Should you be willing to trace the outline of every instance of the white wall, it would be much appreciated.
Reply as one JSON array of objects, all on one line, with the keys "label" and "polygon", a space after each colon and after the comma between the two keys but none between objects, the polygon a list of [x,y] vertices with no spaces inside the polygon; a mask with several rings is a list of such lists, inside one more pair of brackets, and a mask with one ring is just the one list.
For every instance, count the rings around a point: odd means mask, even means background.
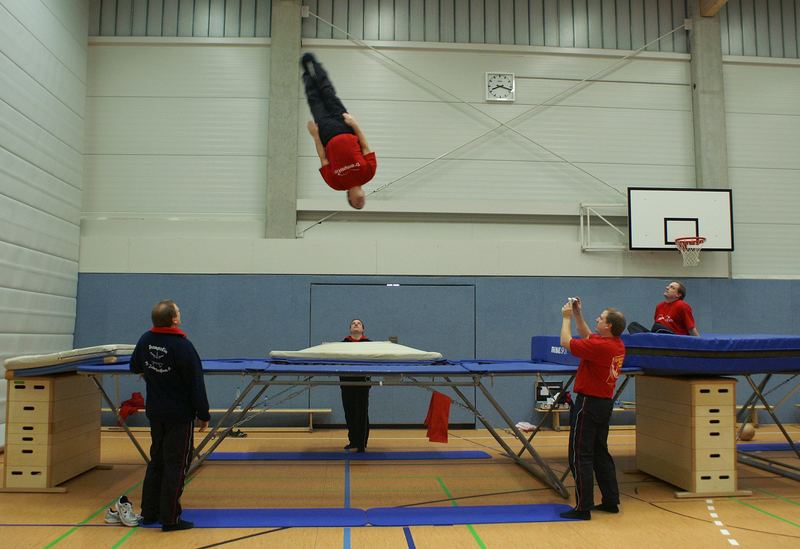
[{"label": "white wall", "polygon": [[[366,189],[386,188],[369,199],[365,212],[336,214],[329,222],[304,230],[329,213],[347,207],[343,197],[322,183],[311,139],[300,129],[298,203],[303,240],[284,242],[263,241],[268,48],[265,42],[189,39],[145,43],[134,39],[94,39],[90,48],[88,152],[81,263],[84,272],[265,272],[558,275],[668,275],[681,269],[678,254],[582,253],[579,246],[578,215],[580,202],[625,204],[625,188],[630,185],[692,187],[694,183],[688,64],[686,55],[646,53],[605,77],[613,82],[592,83],[542,109],[541,104],[580,80],[614,64],[625,52],[524,47],[444,45],[404,43],[381,44],[380,52],[393,60],[340,41],[306,40],[303,46],[316,52],[331,74],[341,98],[362,124],[379,160],[378,174]],[[486,104],[483,91],[485,71],[508,70],[517,74],[517,101],[513,104]],[[727,255],[713,254],[694,275],[727,276]],[[505,122],[527,112],[514,126],[522,135],[505,130],[492,133],[455,152],[456,148],[499,124],[483,113]],[[358,238],[363,244],[342,257],[329,242]],[[602,180],[595,180],[538,145],[545,147]],[[304,100],[297,107],[308,117]],[[409,177],[399,178],[435,160]]]},{"label": "white wall", "polygon": [[728,140],[729,179],[734,196],[736,250],[732,257],[734,276],[746,278],[800,278],[800,156],[798,150],[800,133],[800,61],[726,57],[724,67]]},{"label": "white wall", "polygon": [[[88,2],[83,0],[0,0],[0,361],[15,355],[52,352],[71,348],[74,328],[81,197],[83,182],[84,116],[86,81]],[[0,399],[5,400],[5,382],[0,382]],[[4,401],[0,409],[5,414]]]}]

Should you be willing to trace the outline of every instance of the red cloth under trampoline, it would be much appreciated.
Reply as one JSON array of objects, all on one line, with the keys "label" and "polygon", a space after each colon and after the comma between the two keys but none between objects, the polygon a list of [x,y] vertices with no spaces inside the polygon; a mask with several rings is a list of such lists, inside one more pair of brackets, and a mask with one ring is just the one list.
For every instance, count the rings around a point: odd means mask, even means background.
[{"label": "red cloth under trampoline", "polygon": [[424,423],[428,427],[427,434],[429,441],[447,443],[448,441],[448,430],[450,406],[452,401],[450,397],[441,393],[434,391],[432,394],[426,419]]},{"label": "red cloth under trampoline", "polygon": [[145,402],[141,392],[133,392],[131,398],[120,404],[119,414],[121,421],[125,421],[127,417],[145,408]]}]

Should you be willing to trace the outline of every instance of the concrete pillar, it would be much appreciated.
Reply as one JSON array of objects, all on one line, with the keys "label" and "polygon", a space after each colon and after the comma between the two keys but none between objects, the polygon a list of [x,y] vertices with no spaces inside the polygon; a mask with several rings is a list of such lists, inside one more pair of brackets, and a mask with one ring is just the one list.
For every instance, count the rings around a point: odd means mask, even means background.
[{"label": "concrete pillar", "polygon": [[300,78],[299,62],[301,37],[301,0],[272,0],[272,25],[270,58],[269,112],[268,116],[267,155],[266,238],[296,238],[297,202],[298,107],[298,94]]},{"label": "concrete pillar", "polygon": [[698,188],[729,188],[728,173],[726,124],[724,105],[724,87],[719,16],[705,17],[700,15],[700,0],[689,0],[688,4],[691,23],[689,38],[691,58],[691,75],[696,182]]}]

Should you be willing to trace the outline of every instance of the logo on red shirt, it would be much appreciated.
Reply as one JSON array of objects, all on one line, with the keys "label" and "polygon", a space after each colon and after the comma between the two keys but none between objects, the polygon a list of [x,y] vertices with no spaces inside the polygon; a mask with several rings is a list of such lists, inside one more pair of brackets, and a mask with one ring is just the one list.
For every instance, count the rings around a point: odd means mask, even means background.
[{"label": "logo on red shirt", "polygon": [[612,358],[611,363],[609,374],[606,381],[614,380],[618,379],[620,375],[621,369],[623,365],[624,359],[624,355],[619,355]]}]

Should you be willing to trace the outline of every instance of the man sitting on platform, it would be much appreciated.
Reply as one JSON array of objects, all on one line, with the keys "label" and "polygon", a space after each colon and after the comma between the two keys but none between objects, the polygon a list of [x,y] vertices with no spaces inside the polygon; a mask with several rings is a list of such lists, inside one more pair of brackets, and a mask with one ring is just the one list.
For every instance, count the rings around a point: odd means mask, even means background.
[{"label": "man sitting on platform", "polygon": [[664,293],[665,300],[657,305],[654,314],[654,323],[651,329],[649,330],[637,322],[633,322],[627,327],[630,334],[646,332],[665,333],[669,334],[699,336],[700,335],[696,327],[691,306],[684,301],[686,294],[686,288],[681,282],[673,281],[666,286]]}]

